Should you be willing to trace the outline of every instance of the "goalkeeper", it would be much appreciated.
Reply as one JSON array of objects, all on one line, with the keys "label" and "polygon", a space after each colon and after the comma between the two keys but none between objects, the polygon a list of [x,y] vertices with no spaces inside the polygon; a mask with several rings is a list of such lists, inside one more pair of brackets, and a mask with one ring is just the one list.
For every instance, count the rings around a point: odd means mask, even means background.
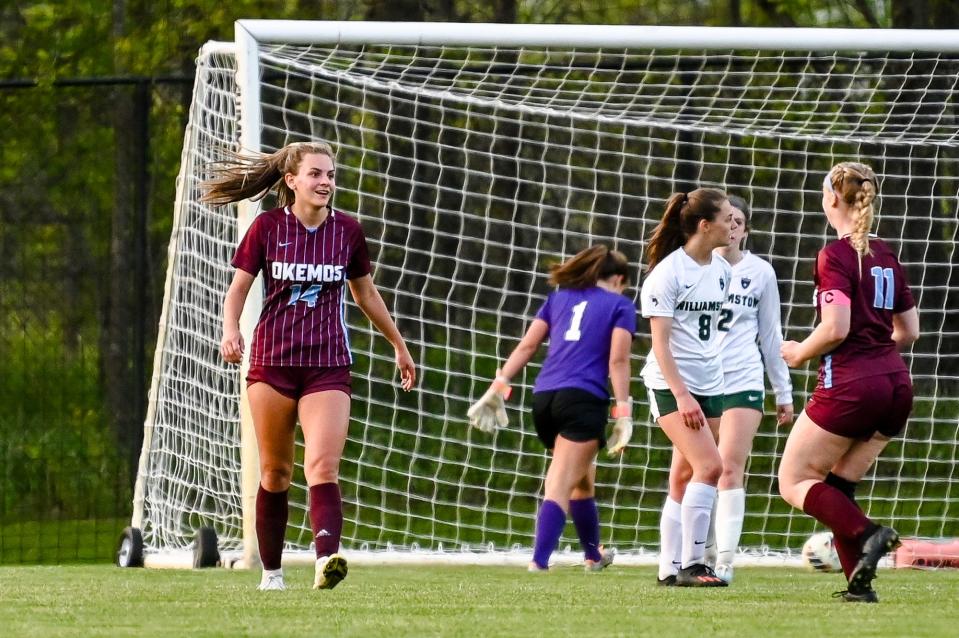
[{"label": "goalkeeper", "polygon": [[595,461],[599,448],[607,444],[605,433],[610,402],[609,379],[616,402],[611,412],[616,421],[607,447],[611,457],[622,453],[629,441],[633,426],[629,394],[631,341],[636,328],[636,307],[623,293],[629,282],[629,265],[624,255],[601,244],[582,251],[562,264],[551,266],[549,284],[559,288],[549,295],[517,347],[511,353],[488,390],[467,412],[471,425],[487,433],[507,424],[504,402],[510,395],[510,380],[528,363],[544,339],[549,339],[548,353],[534,385],[533,418],[538,437],[553,454],[545,479],[544,500],[538,511],[533,555],[528,571],[548,570],[549,559],[558,544],[569,513],[574,522],[585,556],[586,571],[599,571],[611,563],[614,551],[601,548],[598,509],[594,497]]}]

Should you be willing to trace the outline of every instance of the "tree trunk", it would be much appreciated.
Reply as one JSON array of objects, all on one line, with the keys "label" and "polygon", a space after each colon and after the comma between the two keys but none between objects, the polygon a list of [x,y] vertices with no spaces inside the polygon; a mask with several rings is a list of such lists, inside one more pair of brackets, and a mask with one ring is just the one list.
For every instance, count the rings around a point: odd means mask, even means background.
[{"label": "tree trunk", "polygon": [[[145,149],[146,145],[149,91],[145,83],[133,87],[117,86],[113,106],[115,177],[111,231],[109,276],[101,357],[107,414],[115,433],[120,455],[128,459],[131,471],[135,473],[142,433],[145,401],[143,336],[145,295],[143,245],[142,239],[145,235],[146,170]],[[113,35],[117,41],[124,36],[127,10],[125,0],[114,0]],[[123,76],[127,70],[124,59],[116,58],[115,73]]]},{"label": "tree trunk", "polygon": [[498,0],[495,4],[495,11],[493,21],[497,23],[515,23],[517,19],[517,5],[516,0]]},{"label": "tree trunk", "polygon": [[959,25],[959,0],[893,0],[891,9],[892,19],[892,27],[897,28],[926,28],[933,29],[954,28]]},{"label": "tree trunk", "polygon": [[730,26],[739,27],[743,25],[742,16],[741,0],[729,0],[728,9]]}]

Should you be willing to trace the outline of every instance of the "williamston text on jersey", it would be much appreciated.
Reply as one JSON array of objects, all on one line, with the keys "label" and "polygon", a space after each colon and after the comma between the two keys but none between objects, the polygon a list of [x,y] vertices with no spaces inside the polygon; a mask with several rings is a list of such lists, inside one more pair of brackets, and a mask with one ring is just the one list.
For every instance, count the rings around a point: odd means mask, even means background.
[{"label": "williamston text on jersey", "polygon": [[749,308],[758,307],[759,303],[759,299],[753,296],[737,294],[731,294],[727,296],[727,303],[744,306]]},{"label": "williamston text on jersey", "polygon": [[722,308],[722,301],[683,301],[676,305],[676,310],[681,310],[694,312],[698,311],[709,312],[719,312]]}]

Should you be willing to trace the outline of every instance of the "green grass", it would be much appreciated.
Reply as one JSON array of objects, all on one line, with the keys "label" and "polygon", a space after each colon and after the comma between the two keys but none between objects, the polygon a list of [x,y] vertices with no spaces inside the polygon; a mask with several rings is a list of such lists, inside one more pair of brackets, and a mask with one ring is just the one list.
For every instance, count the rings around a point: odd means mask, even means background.
[{"label": "green grass", "polygon": [[100,566],[0,567],[0,633],[7,636],[463,636],[474,638],[490,636],[707,636],[711,638],[752,636],[846,638],[954,635],[959,621],[959,571],[882,570],[875,586],[883,602],[877,605],[841,603],[829,595],[843,584],[841,576],[816,574],[790,568],[738,568],[734,585],[726,590],[697,590],[656,587],[653,567],[613,567],[599,574],[586,574],[574,567],[560,567],[546,574],[529,574],[517,567],[385,566],[353,565],[348,579],[333,591],[312,591],[312,569],[287,569],[287,592],[257,592],[258,572],[221,570],[187,571],[128,569]]},{"label": "green grass", "polygon": [[121,532],[131,521],[127,517],[86,520],[66,520],[13,522],[0,525],[0,564],[101,563],[112,560],[116,553]]}]

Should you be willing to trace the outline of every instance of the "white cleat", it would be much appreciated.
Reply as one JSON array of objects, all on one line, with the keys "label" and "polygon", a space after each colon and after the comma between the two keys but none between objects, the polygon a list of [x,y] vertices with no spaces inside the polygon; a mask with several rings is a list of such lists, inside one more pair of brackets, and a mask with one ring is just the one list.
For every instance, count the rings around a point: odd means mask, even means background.
[{"label": "white cleat", "polygon": [[286,590],[282,569],[278,569],[276,570],[264,570],[262,575],[260,585],[256,588],[260,591],[282,591]]},{"label": "white cleat", "polygon": [[716,566],[715,571],[716,576],[724,581],[728,584],[732,583],[733,577],[733,565],[722,564]]},{"label": "white cleat", "polygon": [[597,572],[602,570],[612,564],[616,554],[615,548],[611,548],[607,550],[600,546],[601,559],[598,561],[585,560],[584,565],[585,572]]},{"label": "white cleat", "polygon": [[527,571],[531,573],[544,573],[548,572],[548,567],[540,567],[536,562],[532,561],[528,564]]},{"label": "white cleat", "polygon": [[348,570],[346,558],[340,554],[335,553],[327,557],[317,558],[315,566],[315,572],[314,589],[332,589],[347,576]]}]

